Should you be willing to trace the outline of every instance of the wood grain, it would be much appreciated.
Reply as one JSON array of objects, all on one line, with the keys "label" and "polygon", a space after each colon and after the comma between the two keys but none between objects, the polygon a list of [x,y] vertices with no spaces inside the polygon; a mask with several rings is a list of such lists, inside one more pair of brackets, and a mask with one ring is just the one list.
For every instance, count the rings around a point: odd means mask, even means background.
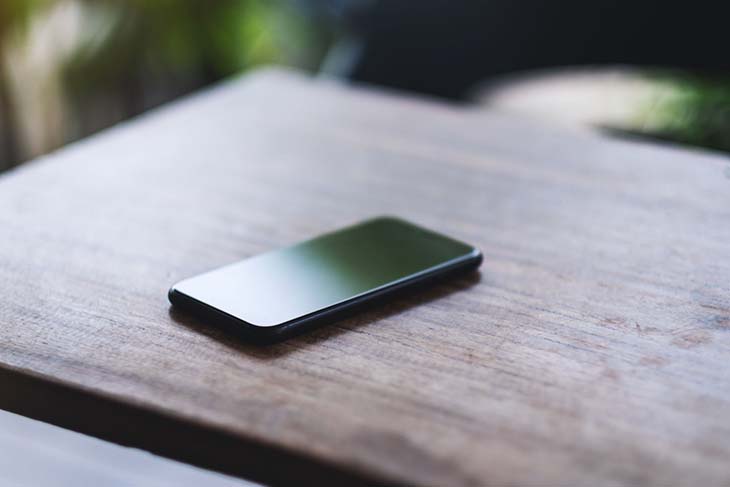
[{"label": "wood grain", "polygon": [[[359,89],[279,71],[265,71],[219,87],[110,130],[8,174],[0,179],[0,280],[3,284],[0,306],[0,384],[4,385],[0,406],[114,439],[263,481],[327,480],[330,473],[363,480],[418,485],[546,484],[580,485],[726,485],[730,484],[730,182],[725,175],[726,159],[708,154],[609,140],[585,133],[565,132],[512,118]],[[171,283],[211,268],[380,214],[395,214],[480,246],[486,258],[480,276],[451,283],[268,349],[252,347],[168,308],[165,292]]]}]

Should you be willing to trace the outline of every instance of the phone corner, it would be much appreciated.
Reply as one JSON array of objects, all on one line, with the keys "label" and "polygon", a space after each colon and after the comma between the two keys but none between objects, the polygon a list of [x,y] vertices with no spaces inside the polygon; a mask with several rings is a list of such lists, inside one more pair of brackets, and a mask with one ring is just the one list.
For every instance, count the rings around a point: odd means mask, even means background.
[{"label": "phone corner", "polygon": [[473,263],[474,267],[477,268],[481,265],[484,259],[482,251],[478,248],[474,247],[470,253],[470,259]]},{"label": "phone corner", "polygon": [[400,217],[390,214],[381,214],[373,217],[365,221],[368,223],[375,223],[396,224],[408,224],[409,222]]},{"label": "phone corner", "polygon": [[169,289],[167,293],[168,301],[173,305],[177,304],[179,295],[179,291],[176,288],[176,283],[169,288]]}]

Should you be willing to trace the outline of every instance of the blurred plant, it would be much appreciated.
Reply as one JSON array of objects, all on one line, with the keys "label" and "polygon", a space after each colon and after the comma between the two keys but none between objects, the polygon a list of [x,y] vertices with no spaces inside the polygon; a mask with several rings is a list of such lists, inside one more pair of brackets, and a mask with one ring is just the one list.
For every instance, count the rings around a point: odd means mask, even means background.
[{"label": "blurred plant", "polygon": [[641,134],[669,141],[730,152],[730,79],[695,75],[684,72],[657,72],[647,76],[656,86],[656,96],[640,108],[634,129]]},{"label": "blurred plant", "polygon": [[64,123],[69,112],[65,97],[62,68],[79,50],[91,51],[100,49],[109,37],[113,27],[113,13],[105,6],[85,7],[80,2],[58,2],[43,9],[43,15],[29,16],[25,22],[17,25],[5,36],[2,51],[2,64],[8,103],[16,130],[18,144],[21,150],[29,155],[37,155],[48,149],[61,145],[65,137]]},{"label": "blurred plant", "polygon": [[493,80],[475,92],[476,101],[495,110],[504,110],[569,125],[592,126],[611,133],[656,139],[730,152],[730,79],[676,70],[622,66],[583,66],[545,69],[508,75],[500,80]]},{"label": "blurred plant", "polygon": [[0,131],[4,136],[0,159],[0,167],[38,155],[170,99],[232,74],[262,63],[280,63],[311,69],[320,62],[331,34],[292,2],[257,0],[218,0],[212,3],[193,0],[108,0],[104,2],[89,0],[3,0],[0,13]]}]

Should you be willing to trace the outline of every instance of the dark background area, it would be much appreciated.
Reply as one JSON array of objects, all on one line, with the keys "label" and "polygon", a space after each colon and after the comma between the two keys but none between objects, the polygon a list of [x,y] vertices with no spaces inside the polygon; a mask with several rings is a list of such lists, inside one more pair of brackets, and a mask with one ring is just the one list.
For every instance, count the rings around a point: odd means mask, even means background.
[{"label": "dark background area", "polygon": [[355,79],[452,98],[463,98],[474,84],[490,76],[528,69],[592,64],[622,64],[684,68],[704,73],[725,73],[730,65],[726,52],[728,38],[727,21],[730,8],[726,3],[709,1],[681,2],[595,0],[591,1],[565,0],[556,3],[537,0],[511,1],[507,0],[469,1],[426,0],[418,2],[392,0],[372,3],[351,12],[351,28],[362,44],[358,60],[347,73]]}]

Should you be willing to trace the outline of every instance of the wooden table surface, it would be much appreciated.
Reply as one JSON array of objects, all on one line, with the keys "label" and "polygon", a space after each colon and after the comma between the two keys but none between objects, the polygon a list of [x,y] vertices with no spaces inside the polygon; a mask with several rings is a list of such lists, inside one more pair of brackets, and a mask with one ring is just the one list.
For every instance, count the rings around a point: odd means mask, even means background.
[{"label": "wooden table surface", "polygon": [[[0,324],[0,407],[108,439],[265,482],[350,481],[434,485],[531,484],[600,485],[729,485],[730,477],[730,177],[726,159],[708,154],[605,139],[589,133],[568,132],[507,117],[312,79],[284,71],[265,71],[224,84],[69,147],[0,177],[1,279]],[[251,346],[169,308],[165,292],[171,283],[217,266],[292,243],[380,214],[398,215],[480,246],[486,258],[479,275],[453,282],[267,349]]]}]

